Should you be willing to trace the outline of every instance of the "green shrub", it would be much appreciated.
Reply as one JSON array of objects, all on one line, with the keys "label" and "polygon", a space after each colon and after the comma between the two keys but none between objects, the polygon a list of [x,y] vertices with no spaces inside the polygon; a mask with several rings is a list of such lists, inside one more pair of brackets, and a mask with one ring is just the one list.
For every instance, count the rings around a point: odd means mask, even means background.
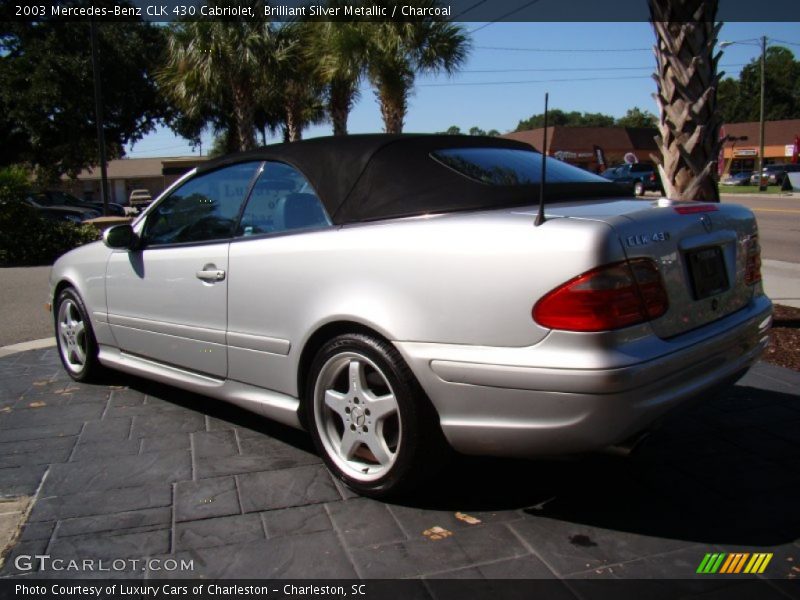
[{"label": "green shrub", "polygon": [[36,209],[27,205],[23,201],[31,186],[29,172],[22,166],[13,166],[0,169],[0,266],[51,264],[60,256],[71,249],[99,238],[99,232],[93,226],[48,220],[41,217]]},{"label": "green shrub", "polygon": [[30,183],[29,172],[23,167],[14,165],[0,169],[0,203],[4,203],[23,199],[25,194],[30,188]]},{"label": "green shrub", "polygon": [[100,234],[94,226],[47,220],[39,216],[36,209],[14,200],[0,204],[0,265],[6,266],[17,265],[35,265],[52,264],[59,256],[76,247],[98,239]]}]

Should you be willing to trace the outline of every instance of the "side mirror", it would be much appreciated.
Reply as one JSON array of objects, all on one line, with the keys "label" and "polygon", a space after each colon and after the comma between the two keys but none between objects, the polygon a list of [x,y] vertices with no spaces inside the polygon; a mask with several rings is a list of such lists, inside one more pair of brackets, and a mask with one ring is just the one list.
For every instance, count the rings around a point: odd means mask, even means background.
[{"label": "side mirror", "polygon": [[132,228],[129,224],[121,224],[109,228],[104,231],[102,238],[107,247],[114,249],[134,249],[137,243],[137,237]]}]

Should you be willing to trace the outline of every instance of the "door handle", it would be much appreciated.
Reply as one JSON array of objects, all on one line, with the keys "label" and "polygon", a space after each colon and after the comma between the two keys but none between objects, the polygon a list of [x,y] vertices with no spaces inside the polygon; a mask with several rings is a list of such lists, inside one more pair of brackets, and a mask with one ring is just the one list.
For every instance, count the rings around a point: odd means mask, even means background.
[{"label": "door handle", "polygon": [[212,267],[207,267],[202,270],[196,272],[196,277],[204,281],[211,282],[221,281],[225,279],[226,274],[224,270],[217,269]]}]

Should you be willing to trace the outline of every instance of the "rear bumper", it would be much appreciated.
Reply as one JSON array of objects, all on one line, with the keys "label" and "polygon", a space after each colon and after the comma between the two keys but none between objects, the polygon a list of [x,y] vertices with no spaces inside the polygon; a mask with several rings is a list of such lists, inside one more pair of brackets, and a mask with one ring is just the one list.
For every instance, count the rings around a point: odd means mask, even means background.
[{"label": "rear bumper", "polygon": [[[591,349],[592,354],[600,353],[600,368],[576,368],[584,363],[581,353],[561,352],[547,338],[535,347],[498,349],[402,342],[396,343],[439,413],[443,432],[452,446],[462,453],[498,456],[536,456],[594,451],[616,444],[644,430],[667,411],[687,401],[708,395],[739,378],[761,354],[768,342],[768,331],[771,321],[771,302],[763,296],[754,299],[747,307],[699,330],[667,342],[657,339],[637,359],[619,348]],[[503,359],[481,362],[475,359],[482,355]],[[641,341],[629,345],[636,350],[647,348]]]}]

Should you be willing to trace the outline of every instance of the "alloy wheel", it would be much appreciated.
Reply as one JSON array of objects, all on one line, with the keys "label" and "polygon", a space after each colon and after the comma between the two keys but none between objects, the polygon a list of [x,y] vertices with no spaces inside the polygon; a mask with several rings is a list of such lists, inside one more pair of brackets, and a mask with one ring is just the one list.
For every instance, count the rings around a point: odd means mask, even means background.
[{"label": "alloy wheel", "polygon": [[86,365],[88,350],[88,340],[85,323],[81,312],[74,300],[67,298],[61,302],[58,312],[57,323],[59,342],[59,349],[65,365],[72,373],[80,373]]},{"label": "alloy wheel", "polygon": [[364,482],[374,481],[386,475],[395,463],[402,440],[402,426],[397,399],[386,375],[376,363],[362,354],[349,351],[332,356],[322,367],[316,380],[314,395],[315,420],[320,439],[329,457],[344,473],[356,480]]}]

